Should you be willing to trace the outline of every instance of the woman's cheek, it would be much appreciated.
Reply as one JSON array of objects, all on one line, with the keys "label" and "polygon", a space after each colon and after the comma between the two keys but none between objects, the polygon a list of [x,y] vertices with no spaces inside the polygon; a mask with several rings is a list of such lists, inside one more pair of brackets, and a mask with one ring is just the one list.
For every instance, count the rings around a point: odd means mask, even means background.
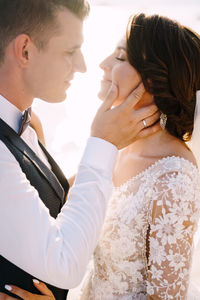
[{"label": "woman's cheek", "polygon": [[128,78],[126,79],[125,75],[119,82],[115,82],[118,88],[118,96],[115,102],[115,106],[117,102],[117,106],[118,105],[124,102],[134,89],[135,88],[136,88],[138,84],[137,85],[133,84],[133,80],[128,80]]},{"label": "woman's cheek", "polygon": [[125,101],[125,100],[131,93],[141,82],[141,77],[135,70],[132,72],[127,72],[127,75],[124,74],[123,78],[119,84],[119,97],[121,101],[121,102]]},{"label": "woman's cheek", "polygon": [[124,84],[126,81],[126,75],[122,68],[121,64],[117,64],[119,65],[114,66],[112,72],[112,83],[116,85],[118,89],[118,95],[114,103],[114,106],[116,106],[124,102],[125,98],[123,94],[124,94]]}]

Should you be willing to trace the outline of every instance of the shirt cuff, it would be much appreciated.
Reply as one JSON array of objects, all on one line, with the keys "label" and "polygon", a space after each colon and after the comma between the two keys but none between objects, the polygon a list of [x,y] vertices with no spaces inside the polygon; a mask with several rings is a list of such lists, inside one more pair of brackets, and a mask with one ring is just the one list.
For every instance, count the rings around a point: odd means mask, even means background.
[{"label": "shirt cuff", "polygon": [[94,137],[89,137],[85,148],[83,156],[81,160],[80,164],[86,164],[96,169],[100,169],[104,171],[109,173],[109,175],[112,175],[114,165],[118,151],[117,147],[112,144],[109,142],[100,138]]}]

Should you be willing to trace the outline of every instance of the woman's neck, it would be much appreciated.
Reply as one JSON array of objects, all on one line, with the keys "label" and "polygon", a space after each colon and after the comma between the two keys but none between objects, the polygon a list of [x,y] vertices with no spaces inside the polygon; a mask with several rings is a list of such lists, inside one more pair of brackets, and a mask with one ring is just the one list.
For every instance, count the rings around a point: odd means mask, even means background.
[{"label": "woman's neck", "polygon": [[187,147],[186,144],[177,138],[172,136],[166,131],[160,130],[160,131],[146,138],[137,141],[119,152],[118,158],[116,161],[113,177],[113,181],[115,186],[119,186],[125,182],[129,179],[137,175],[152,165],[157,161],[165,157],[172,156],[177,156],[182,157],[190,161],[194,164],[196,163],[192,153]]},{"label": "woman's neck", "polygon": [[187,148],[186,144],[182,141],[175,137],[171,135],[165,130],[161,130],[146,138],[138,140],[129,146],[124,150],[124,154],[131,154],[131,153],[141,158],[152,158],[169,156],[173,155],[177,155],[181,152],[180,149],[186,150]]}]

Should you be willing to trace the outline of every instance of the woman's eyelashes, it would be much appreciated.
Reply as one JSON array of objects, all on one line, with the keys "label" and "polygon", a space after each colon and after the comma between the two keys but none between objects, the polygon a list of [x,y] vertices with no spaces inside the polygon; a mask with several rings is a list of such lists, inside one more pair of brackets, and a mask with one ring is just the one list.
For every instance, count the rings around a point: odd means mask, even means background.
[{"label": "woman's eyelashes", "polygon": [[114,58],[120,61],[125,61],[125,58],[120,57],[116,57]]},{"label": "woman's eyelashes", "polygon": [[116,59],[120,61],[126,61],[126,52],[122,50],[121,49],[119,53],[116,54],[119,54],[115,56]]}]

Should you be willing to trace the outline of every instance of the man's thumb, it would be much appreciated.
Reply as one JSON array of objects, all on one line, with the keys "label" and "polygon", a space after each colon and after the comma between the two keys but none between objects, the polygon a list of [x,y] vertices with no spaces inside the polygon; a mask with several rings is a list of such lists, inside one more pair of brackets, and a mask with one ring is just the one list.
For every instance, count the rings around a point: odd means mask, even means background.
[{"label": "man's thumb", "polygon": [[114,84],[112,84],[107,94],[103,104],[102,107],[103,110],[105,111],[110,109],[114,102],[117,97],[118,93],[118,89],[116,85]]}]

